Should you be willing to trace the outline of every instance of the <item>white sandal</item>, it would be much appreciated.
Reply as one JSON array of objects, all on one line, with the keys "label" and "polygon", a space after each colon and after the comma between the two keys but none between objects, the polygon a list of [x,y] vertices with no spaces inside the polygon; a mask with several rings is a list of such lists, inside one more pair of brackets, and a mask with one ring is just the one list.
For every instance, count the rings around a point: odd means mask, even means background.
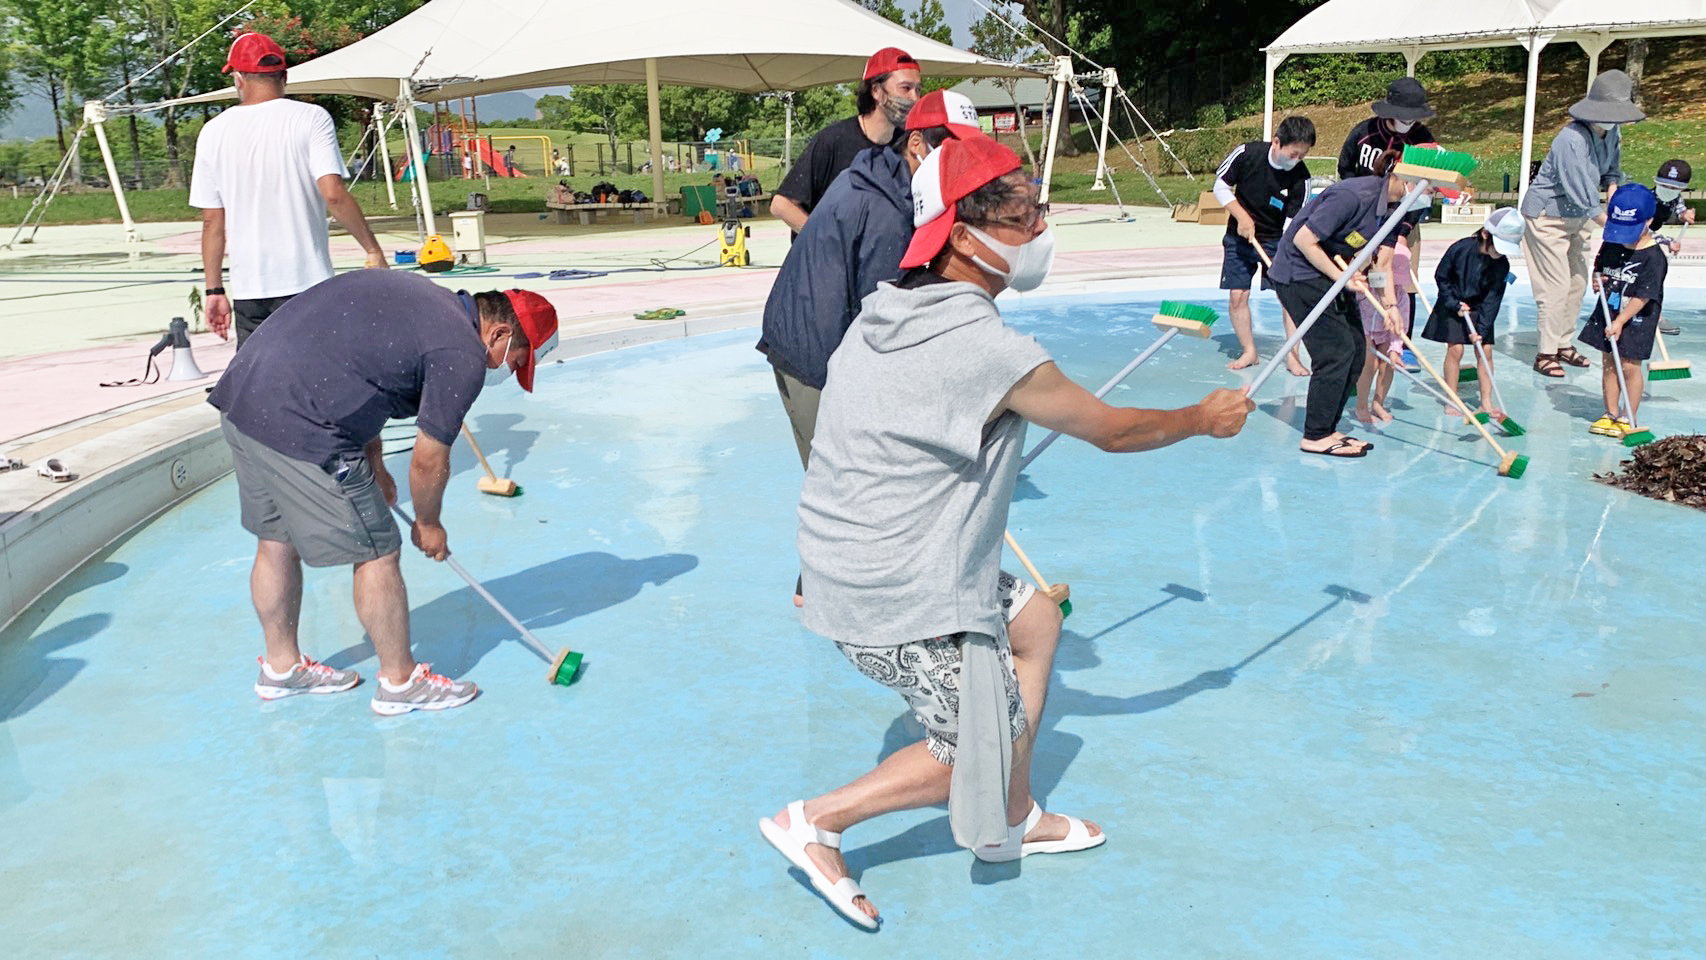
[{"label": "white sandal", "polygon": [[1022,824],[1009,827],[1009,839],[1002,844],[983,847],[972,851],[981,860],[994,863],[1014,861],[1033,854],[1064,853],[1090,849],[1106,843],[1106,832],[1091,836],[1084,821],[1078,818],[1063,815],[1070,825],[1066,837],[1058,840],[1024,841],[1024,837],[1030,833],[1040,821],[1044,813],[1043,809],[1033,801],[1033,807]]},{"label": "white sandal", "polygon": [[770,818],[761,818],[759,825],[762,835],[775,849],[806,874],[812,885],[835,909],[848,919],[866,929],[876,930],[880,921],[865,914],[854,901],[866,895],[852,878],[845,876],[832,883],[807,853],[807,844],[816,843],[832,849],[840,850],[841,834],[817,829],[807,821],[803,811],[803,801],[794,801],[786,807],[790,826],[785,828]]}]

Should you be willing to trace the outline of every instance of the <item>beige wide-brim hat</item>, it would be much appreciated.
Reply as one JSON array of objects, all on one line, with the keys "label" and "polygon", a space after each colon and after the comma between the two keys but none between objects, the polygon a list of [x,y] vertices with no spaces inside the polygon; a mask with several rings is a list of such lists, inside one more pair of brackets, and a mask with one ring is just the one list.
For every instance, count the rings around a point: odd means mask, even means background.
[{"label": "beige wide-brim hat", "polygon": [[1605,123],[1626,123],[1644,120],[1647,115],[1632,102],[1633,84],[1628,75],[1620,70],[1610,70],[1597,75],[1591,86],[1587,96],[1570,107],[1568,111],[1571,117],[1579,121]]}]

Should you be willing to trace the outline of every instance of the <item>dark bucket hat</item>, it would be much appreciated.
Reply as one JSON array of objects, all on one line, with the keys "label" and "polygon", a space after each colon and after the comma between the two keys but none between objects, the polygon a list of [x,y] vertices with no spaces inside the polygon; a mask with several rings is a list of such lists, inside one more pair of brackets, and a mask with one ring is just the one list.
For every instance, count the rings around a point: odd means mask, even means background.
[{"label": "dark bucket hat", "polygon": [[1614,123],[1629,123],[1645,119],[1646,113],[1632,103],[1633,86],[1630,77],[1622,70],[1610,70],[1598,74],[1591,85],[1587,96],[1570,107],[1568,113],[1574,119],[1585,122]]},{"label": "dark bucket hat", "polygon": [[1402,77],[1393,81],[1389,86],[1386,99],[1375,102],[1372,106],[1373,113],[1378,117],[1406,121],[1418,121],[1435,116],[1435,111],[1428,105],[1426,92],[1420,83],[1412,77]]}]

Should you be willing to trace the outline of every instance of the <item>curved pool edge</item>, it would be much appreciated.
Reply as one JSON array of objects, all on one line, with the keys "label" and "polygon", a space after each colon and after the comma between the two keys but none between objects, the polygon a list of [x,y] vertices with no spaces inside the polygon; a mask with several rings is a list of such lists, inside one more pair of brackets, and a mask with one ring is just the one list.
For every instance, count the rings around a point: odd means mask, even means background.
[{"label": "curved pool edge", "polygon": [[[201,401],[205,387],[199,386],[142,404],[132,404],[30,435],[7,445],[32,466],[0,476],[0,633],[6,630],[65,578],[130,533],[231,471],[230,452],[219,434],[217,413]],[[760,316],[757,304],[739,302],[667,321],[612,320],[564,339],[552,355],[555,362],[651,343],[756,326]],[[50,485],[34,473],[33,465],[50,457],[60,459],[79,476],[71,483]]]}]

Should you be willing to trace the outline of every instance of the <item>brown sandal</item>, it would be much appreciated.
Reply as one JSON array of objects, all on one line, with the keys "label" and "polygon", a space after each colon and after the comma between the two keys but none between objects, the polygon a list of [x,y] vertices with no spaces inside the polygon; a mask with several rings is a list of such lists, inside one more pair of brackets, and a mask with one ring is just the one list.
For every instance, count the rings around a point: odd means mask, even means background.
[{"label": "brown sandal", "polygon": [[1559,356],[1555,354],[1537,354],[1532,368],[1541,375],[1553,378],[1561,378],[1565,376]]},{"label": "brown sandal", "polygon": [[1571,346],[1566,346],[1558,351],[1555,355],[1562,362],[1576,367],[1585,368],[1590,366],[1590,360]]}]

